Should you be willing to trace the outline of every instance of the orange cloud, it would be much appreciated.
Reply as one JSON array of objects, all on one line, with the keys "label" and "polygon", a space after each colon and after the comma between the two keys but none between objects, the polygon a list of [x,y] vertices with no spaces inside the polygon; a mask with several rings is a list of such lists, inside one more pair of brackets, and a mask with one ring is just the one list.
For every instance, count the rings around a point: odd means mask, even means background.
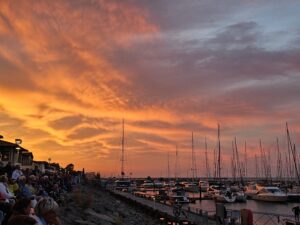
[{"label": "orange cloud", "polygon": [[[174,165],[175,145],[179,146],[180,152],[182,175],[186,175],[191,166],[191,132],[195,131],[195,147],[200,174],[205,175],[203,164],[204,136],[208,139],[210,163],[213,161],[213,151],[216,147],[217,123],[221,123],[222,154],[224,172],[229,168],[231,156],[231,142],[236,135],[241,143],[249,140],[249,156],[253,162],[254,155],[259,152],[257,147],[259,138],[266,137],[266,148],[272,149],[273,137],[283,132],[281,124],[298,113],[297,97],[299,88],[297,78],[276,80],[270,86],[269,79],[263,80],[259,75],[278,73],[285,75],[298,70],[297,53],[286,53],[287,59],[284,63],[279,53],[259,49],[255,44],[260,34],[257,22],[238,22],[233,25],[215,28],[206,36],[199,36],[194,27],[190,30],[186,26],[190,24],[187,20],[196,21],[199,15],[202,20],[212,17],[192,10],[194,3],[187,8],[196,14],[189,14],[181,21],[176,13],[177,3],[169,7],[175,10],[157,11],[153,8],[157,3],[150,5],[125,1],[90,0],[86,1],[13,1],[0,1],[0,131],[9,140],[19,137],[24,140],[24,147],[31,149],[38,160],[46,160],[50,157],[55,161],[65,165],[72,162],[80,169],[99,171],[107,175],[118,172],[120,160],[121,130],[121,119],[125,117],[127,166],[137,177],[148,174],[165,175],[166,153],[171,152]],[[273,87],[280,91],[276,96],[280,100],[276,107],[271,104]],[[296,117],[293,121],[294,131],[299,132],[299,121]],[[282,94],[287,90],[293,92],[292,100],[282,105],[291,96]],[[189,39],[185,40],[181,34],[188,34]],[[178,10],[182,10],[185,6],[180,3]],[[235,40],[232,36],[238,36],[240,40]],[[171,29],[166,29],[168,21]]]}]

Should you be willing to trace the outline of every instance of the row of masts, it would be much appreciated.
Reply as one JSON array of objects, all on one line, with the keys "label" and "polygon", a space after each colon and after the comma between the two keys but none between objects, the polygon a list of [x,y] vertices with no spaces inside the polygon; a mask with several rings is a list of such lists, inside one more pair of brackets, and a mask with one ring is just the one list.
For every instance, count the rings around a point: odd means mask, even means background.
[{"label": "row of masts", "polygon": [[[260,154],[255,154],[254,158],[255,166],[255,178],[270,181],[275,178],[281,181],[285,179],[291,180],[295,180],[300,184],[299,167],[300,155],[297,155],[296,149],[296,145],[292,142],[288,126],[286,122],[287,146],[287,152],[283,154],[280,150],[278,137],[276,140],[277,159],[276,166],[276,176],[272,176],[271,151],[266,152],[260,139],[259,146]],[[240,156],[236,137],[232,142],[231,172],[232,178],[237,181],[239,179],[242,184],[245,178],[249,176],[248,171],[248,167],[247,144],[245,140],[244,145],[244,160]],[[207,180],[212,178],[217,180],[222,178],[221,169],[221,137],[220,126],[218,123],[217,144],[213,151],[214,152],[213,161],[213,172],[211,172],[211,168],[209,162],[207,140],[205,136],[205,167]],[[194,134],[192,131],[191,142],[192,155],[191,166],[191,177],[194,182],[197,178],[197,167],[195,150],[194,145]],[[124,118],[122,121],[122,127],[121,172],[122,179],[124,179],[125,174],[124,161],[125,163],[124,154],[125,147],[124,144],[124,137],[125,133],[124,128]],[[178,148],[176,144],[175,173],[175,179],[179,177],[178,166],[179,168],[178,152]],[[168,151],[167,156],[167,177],[171,177],[170,168],[170,156]]]}]

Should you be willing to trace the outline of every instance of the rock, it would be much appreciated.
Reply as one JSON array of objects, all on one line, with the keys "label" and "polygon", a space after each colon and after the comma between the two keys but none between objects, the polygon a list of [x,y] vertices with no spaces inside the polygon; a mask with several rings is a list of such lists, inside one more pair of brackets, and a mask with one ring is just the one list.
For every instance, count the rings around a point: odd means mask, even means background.
[{"label": "rock", "polygon": [[[148,214],[146,209],[143,209],[133,204],[127,202],[119,199],[105,191],[97,189],[88,185],[77,188],[77,196],[72,193],[67,193],[66,196],[67,201],[65,205],[60,207],[59,213],[59,217],[62,225],[155,225],[159,224],[159,221]],[[87,196],[92,196],[90,204],[85,208],[81,207],[75,200],[79,195],[81,201],[86,199],[83,199]]]},{"label": "rock", "polygon": [[96,224],[89,221],[77,220],[74,221],[74,222],[79,225],[96,225]]},{"label": "rock", "polygon": [[115,223],[115,219],[110,217],[106,215],[97,213],[91,209],[87,209],[86,211],[85,209],[85,213],[86,213],[93,216],[98,218],[99,219],[112,223]]}]

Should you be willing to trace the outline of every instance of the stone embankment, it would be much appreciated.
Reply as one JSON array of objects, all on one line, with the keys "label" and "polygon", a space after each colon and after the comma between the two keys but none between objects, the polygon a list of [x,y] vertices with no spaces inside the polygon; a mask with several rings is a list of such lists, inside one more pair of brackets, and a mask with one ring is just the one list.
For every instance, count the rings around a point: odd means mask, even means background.
[{"label": "stone embankment", "polygon": [[149,215],[144,211],[125,202],[117,199],[108,192],[100,189],[99,187],[95,187],[90,185],[77,186],[73,192],[65,196],[64,205],[60,207],[59,216],[62,225],[113,225],[111,224],[120,225],[155,225],[159,224],[159,221]]}]

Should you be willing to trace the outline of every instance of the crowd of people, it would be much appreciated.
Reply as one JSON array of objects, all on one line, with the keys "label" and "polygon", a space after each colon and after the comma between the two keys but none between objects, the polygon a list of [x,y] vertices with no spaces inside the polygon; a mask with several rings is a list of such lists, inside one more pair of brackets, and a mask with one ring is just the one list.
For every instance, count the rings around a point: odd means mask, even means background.
[{"label": "crowd of people", "polygon": [[22,171],[19,165],[13,166],[7,164],[6,166],[0,168],[0,225],[60,225],[57,213],[59,206],[64,204],[63,193],[70,192],[72,191],[72,185],[79,182],[79,176],[74,173],[63,171],[57,171],[54,173],[44,173],[39,170],[37,166],[32,170]]}]

